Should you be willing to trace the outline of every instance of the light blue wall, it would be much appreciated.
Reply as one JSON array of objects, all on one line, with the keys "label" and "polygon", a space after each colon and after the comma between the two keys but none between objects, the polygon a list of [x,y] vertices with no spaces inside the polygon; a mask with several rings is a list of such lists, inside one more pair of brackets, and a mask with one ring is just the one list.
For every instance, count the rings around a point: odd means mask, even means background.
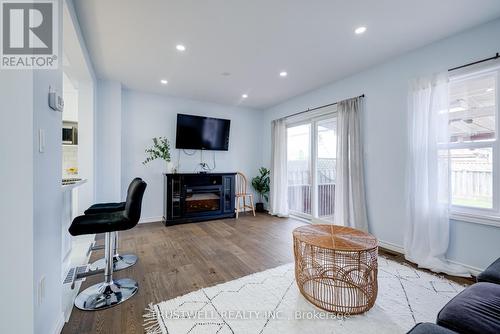
[{"label": "light blue wall", "polygon": [[3,299],[3,305],[0,315],[0,333],[32,333],[34,326],[33,251],[33,226],[34,152],[33,99],[33,71],[0,70],[0,155],[2,159],[0,166],[0,177],[3,189],[0,193],[0,211],[3,215],[0,219],[0,226],[2,230],[0,237],[0,254],[2,254],[0,294]]},{"label": "light blue wall", "polygon": [[[398,247],[403,247],[407,209],[405,203],[405,173],[407,154],[407,142],[406,123],[408,82],[413,78],[427,75],[483,58],[491,56],[500,51],[500,19],[424,47],[357,74],[284,102],[265,111],[264,126],[263,164],[269,167],[271,146],[270,125],[271,120],[313,107],[360,95],[365,94],[366,107],[362,119],[368,213],[370,229],[380,240]],[[500,228],[490,227],[464,222],[452,222],[449,258],[476,268],[483,268],[500,255]]]},{"label": "light blue wall", "polygon": [[[61,248],[62,241],[61,226],[61,216],[63,200],[61,186],[62,164],[62,148],[61,141],[62,113],[51,109],[48,105],[48,99],[49,87],[61,94],[62,90],[62,58],[60,55],[58,69],[52,70],[35,70],[33,77],[33,154],[34,162],[33,217],[33,265],[34,333],[54,333],[60,329],[64,321],[61,306],[62,297]],[[64,0],[58,0],[58,24],[59,54],[62,55],[63,11]],[[39,129],[43,129],[45,133],[45,147],[44,152],[39,152],[39,142],[38,133]],[[39,282],[44,279],[43,292]],[[10,305],[14,308],[25,307],[19,306]],[[41,301],[36,297],[42,295]]]},{"label": "light blue wall", "polygon": [[[48,99],[49,87],[62,93],[62,61],[57,70],[0,70],[0,113],[1,155],[4,159],[1,164],[0,173],[4,188],[0,201],[2,216],[2,236],[0,241],[2,258],[1,285],[0,294],[3,298],[5,306],[0,314],[0,333],[55,333],[63,324],[61,305],[62,285],[61,276],[61,215],[62,209],[61,172],[61,136],[62,114],[48,107]],[[59,55],[62,55],[63,0],[58,0],[58,13],[56,19],[58,23]],[[39,129],[45,132],[45,148],[43,153],[39,151]],[[42,277],[46,281],[42,300],[37,300],[39,284]]]},{"label": "light blue wall", "polygon": [[97,110],[95,123],[96,143],[96,201],[100,203],[113,202],[118,202],[122,201],[121,186],[121,167],[122,151],[121,147],[122,125],[122,87],[119,82],[98,80],[97,86],[96,99]]},{"label": "light blue wall", "polygon": [[[4,298],[4,306],[0,315],[0,333],[53,333],[62,320],[61,305],[61,227],[60,223],[62,202],[61,187],[61,113],[48,108],[49,86],[61,93],[62,83],[62,73],[60,67],[56,70],[0,70],[0,112],[1,154],[3,158],[0,171],[3,189],[0,201],[2,216],[1,220],[2,234],[0,242],[2,258],[1,285],[0,295]],[[39,303],[37,298],[38,290],[38,282],[45,276],[44,299]],[[45,132],[45,148],[43,153],[39,152],[39,129]]]},{"label": "light blue wall", "polygon": [[491,226],[452,220],[450,226],[450,240],[452,240],[447,254],[448,258],[461,263],[468,264],[473,267],[482,270],[490,264],[497,258],[500,257],[500,227]]},{"label": "light blue wall", "polygon": [[[78,201],[78,209],[77,214],[81,214],[87,208],[95,202],[96,183],[95,172],[96,156],[95,152],[96,140],[96,131],[95,127],[96,117],[96,91],[97,81],[92,62],[80,27],[75,9],[75,5],[73,0],[66,0],[67,13],[70,14],[66,23],[72,27],[63,26],[63,35],[64,51],[70,66],[64,68],[68,71],[73,80],[78,81],[78,108],[81,112],[78,115],[79,140],[78,159],[78,166],[79,174],[86,178],[87,182],[76,190]],[[66,20],[66,10],[63,14]]]},{"label": "light blue wall", "polygon": [[[62,72],[61,67],[57,70],[45,71],[35,71],[33,100],[34,108],[34,189],[33,193],[34,199],[33,243],[34,259],[34,275],[33,286],[35,294],[35,333],[53,333],[62,321],[61,302],[62,298],[61,267],[61,216],[63,199],[61,187],[62,163],[62,148],[61,141],[62,113],[50,109],[47,102],[49,86],[62,93]],[[44,129],[46,145],[44,153],[38,152],[38,129]],[[45,285],[42,302],[38,305],[36,295],[40,287],[39,282],[44,277]]]},{"label": "light blue wall", "polygon": [[231,121],[229,147],[228,151],[204,151],[203,160],[212,166],[214,152],[216,160],[216,167],[215,172],[229,172],[242,171],[250,178],[256,175],[261,164],[262,130],[262,111],[246,108],[222,105],[185,99],[169,97],[152,94],[123,90],[122,95],[122,145],[123,149],[121,171],[122,169],[122,194],[124,195],[129,182],[136,176],[142,177],[149,185],[144,197],[142,218],[148,220],[160,218],[163,213],[163,181],[162,174],[166,169],[165,162],[157,160],[147,165],[142,164],[145,158],[144,150],[151,145],[153,137],[166,136],[171,144],[172,163],[177,164],[177,159],[180,153],[180,172],[194,172],[199,170],[200,151],[195,151],[194,156],[188,156],[181,151],[175,149],[176,121],[177,113],[189,114],[228,119]]}]

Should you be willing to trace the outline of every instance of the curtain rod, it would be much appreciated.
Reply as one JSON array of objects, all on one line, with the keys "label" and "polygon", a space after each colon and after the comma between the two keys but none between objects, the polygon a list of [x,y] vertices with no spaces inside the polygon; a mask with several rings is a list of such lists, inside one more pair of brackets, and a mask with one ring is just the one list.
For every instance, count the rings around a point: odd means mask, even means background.
[{"label": "curtain rod", "polygon": [[495,56],[488,58],[483,59],[478,61],[473,62],[463,65],[449,69],[448,70],[449,72],[452,71],[467,67],[491,60],[495,60],[500,58],[500,54],[497,52]]},{"label": "curtain rod", "polygon": [[[333,103],[327,104],[320,106],[312,108],[308,108],[307,110],[301,111],[284,117],[285,119],[291,117],[304,113],[327,107],[335,105],[336,105],[340,102],[335,102]],[[363,98],[366,96],[363,94],[356,97],[357,98]]]}]

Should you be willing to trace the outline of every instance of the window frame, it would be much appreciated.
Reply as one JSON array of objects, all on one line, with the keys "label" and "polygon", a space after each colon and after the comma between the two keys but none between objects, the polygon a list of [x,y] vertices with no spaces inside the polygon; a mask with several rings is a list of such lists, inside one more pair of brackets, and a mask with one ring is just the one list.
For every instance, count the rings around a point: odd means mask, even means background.
[{"label": "window frame", "polygon": [[[313,126],[312,122],[308,119],[302,119],[290,122],[287,119],[286,123],[287,137],[288,135],[288,129],[294,127],[308,124],[310,127],[310,131],[309,135],[312,136],[311,134],[313,131]],[[311,195],[311,215],[303,212],[293,210],[289,208],[289,212],[292,216],[296,216],[306,220],[310,220],[314,217],[313,206],[314,206],[313,201],[314,201],[312,197],[314,192],[312,190]],[[311,173],[311,189],[314,183],[312,170],[313,166],[312,157],[313,154],[312,149],[313,144],[311,139],[309,145],[309,150],[310,154],[309,161],[309,169]],[[287,164],[288,162],[288,153],[287,155]],[[289,144],[287,140],[287,145]],[[288,146],[287,147],[288,152]],[[287,177],[288,180],[288,174]]]},{"label": "window frame", "polygon": [[[450,84],[475,78],[487,75],[492,72],[496,72],[495,98],[495,140],[489,140],[446,144],[447,150],[460,149],[487,148],[491,147],[493,156],[492,177],[492,208],[485,208],[471,207],[460,205],[452,205],[452,192],[449,188],[449,203],[450,219],[493,226],[500,227],[500,102],[500,65],[486,67],[481,69],[472,70],[459,74],[450,77]],[[449,183],[451,188],[451,173],[449,173],[450,181]]]},{"label": "window frame", "polygon": [[308,124],[310,124],[310,157],[309,166],[311,173],[311,214],[296,211],[289,209],[291,215],[303,219],[310,221],[317,221],[330,224],[332,222],[325,221],[318,217],[318,200],[316,191],[313,190],[317,188],[317,160],[316,162],[317,154],[317,123],[320,121],[331,118],[337,119],[338,115],[336,105],[332,105],[313,111],[295,116],[292,116],[286,119],[286,128],[288,128]]}]

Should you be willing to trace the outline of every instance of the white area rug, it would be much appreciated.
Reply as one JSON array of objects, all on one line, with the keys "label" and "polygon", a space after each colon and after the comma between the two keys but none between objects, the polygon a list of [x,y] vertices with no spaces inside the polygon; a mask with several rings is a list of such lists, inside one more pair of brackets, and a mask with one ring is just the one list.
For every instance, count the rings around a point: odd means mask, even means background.
[{"label": "white area rug", "polygon": [[145,316],[145,328],[147,334],[191,334],[208,333],[212,334],[305,333],[321,334],[326,333],[405,333],[418,322],[435,322],[438,311],[453,297],[465,287],[448,280],[381,257],[379,257],[378,285],[379,289],[376,304],[371,310],[362,315],[342,317],[318,309],[305,300],[298,290],[294,277],[294,264],[288,264],[212,287],[199,290],[149,307]]}]

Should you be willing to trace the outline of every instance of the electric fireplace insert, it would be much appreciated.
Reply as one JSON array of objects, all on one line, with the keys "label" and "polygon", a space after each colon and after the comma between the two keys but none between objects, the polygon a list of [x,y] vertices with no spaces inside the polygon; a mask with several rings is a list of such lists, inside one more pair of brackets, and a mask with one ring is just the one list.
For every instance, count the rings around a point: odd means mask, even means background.
[{"label": "electric fireplace insert", "polygon": [[164,220],[166,225],[224,218],[234,217],[235,189],[235,173],[186,174],[165,174],[164,177],[165,198],[164,203]]}]

